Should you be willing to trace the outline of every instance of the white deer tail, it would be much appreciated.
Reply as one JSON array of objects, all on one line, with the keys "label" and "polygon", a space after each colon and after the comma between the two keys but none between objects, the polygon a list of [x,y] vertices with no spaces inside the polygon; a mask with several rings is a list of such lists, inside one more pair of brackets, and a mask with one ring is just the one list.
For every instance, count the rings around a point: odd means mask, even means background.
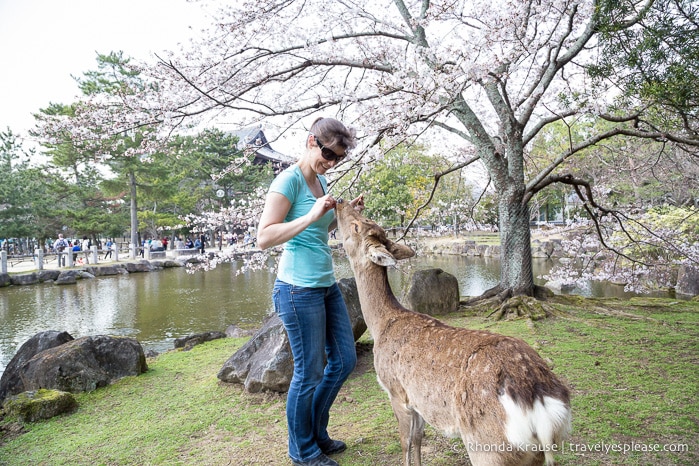
[{"label": "white deer tail", "polygon": [[543,396],[543,401],[539,399],[535,400],[532,408],[524,408],[515,402],[507,393],[499,397],[506,413],[505,435],[509,442],[516,447],[533,452],[544,452],[547,466],[554,466],[554,453],[561,450],[563,442],[571,430],[571,412],[569,406],[559,399],[547,396]]}]

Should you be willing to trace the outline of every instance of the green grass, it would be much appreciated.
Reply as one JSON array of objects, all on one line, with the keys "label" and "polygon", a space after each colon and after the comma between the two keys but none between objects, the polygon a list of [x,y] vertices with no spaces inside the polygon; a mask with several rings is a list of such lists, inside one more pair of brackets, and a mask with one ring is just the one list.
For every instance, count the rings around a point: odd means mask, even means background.
[{"label": "green grass", "polygon": [[[460,312],[442,319],[454,325],[482,328],[522,338],[553,364],[555,372],[572,388],[573,435],[557,458],[560,465],[699,465],[699,406],[697,389],[699,360],[699,302],[660,299],[598,300],[559,297],[554,304],[563,315],[539,321],[517,320],[494,322]],[[227,358],[243,344],[245,339],[223,339],[200,345],[189,351],[171,351],[149,361],[149,371],[141,376],[125,378],[110,386],[77,396],[79,407],[74,413],[27,425],[6,418],[0,421],[0,465],[227,465],[289,465],[286,453],[285,395],[275,394],[246,394],[241,386],[221,383],[215,376]],[[400,465],[401,455],[396,423],[385,393],[378,387],[373,369],[370,347],[365,335],[358,345],[360,362],[356,371],[344,386],[332,411],[331,434],[348,442],[349,450],[335,458],[344,466]],[[428,428],[423,448],[424,465],[469,465],[461,440],[447,439]],[[607,448],[645,448],[655,446],[687,445],[689,452],[604,452],[588,450]],[[11,433],[20,427],[24,430],[19,435]]]}]

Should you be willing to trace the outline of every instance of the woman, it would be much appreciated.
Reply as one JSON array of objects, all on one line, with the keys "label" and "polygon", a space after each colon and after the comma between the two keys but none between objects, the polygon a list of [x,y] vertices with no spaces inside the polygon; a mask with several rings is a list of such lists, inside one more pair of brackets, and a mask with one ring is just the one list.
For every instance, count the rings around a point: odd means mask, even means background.
[{"label": "woman", "polygon": [[[351,324],[342,295],[335,280],[331,253],[328,243],[328,233],[336,224],[334,216],[335,199],[327,192],[327,183],[324,174],[342,160],[356,144],[354,132],[337,120],[330,118],[320,118],[314,122],[306,139],[306,152],[296,164],[280,173],[271,184],[260,221],[257,238],[258,247],[265,249],[286,242],[278,267],[278,272],[273,291],[273,303],[287,331],[294,359],[294,371],[287,398],[287,417],[289,436],[289,455],[294,465],[315,466],[335,466],[339,464],[327,456],[345,451],[345,442],[330,439],[327,430],[330,408],[342,385],[356,365],[356,353]],[[363,200],[361,196],[350,202],[356,209],[363,209]]]}]

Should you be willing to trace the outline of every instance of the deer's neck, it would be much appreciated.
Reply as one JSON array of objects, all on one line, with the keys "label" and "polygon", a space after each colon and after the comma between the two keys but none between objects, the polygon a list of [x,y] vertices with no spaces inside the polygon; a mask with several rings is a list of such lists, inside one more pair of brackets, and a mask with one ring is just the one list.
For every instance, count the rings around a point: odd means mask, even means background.
[{"label": "deer's neck", "polygon": [[362,269],[361,271],[355,270],[355,278],[357,285],[357,289],[362,310],[366,324],[374,340],[381,334],[383,329],[392,318],[397,314],[405,310],[393,293],[389,283],[386,268],[371,263],[369,266]]}]

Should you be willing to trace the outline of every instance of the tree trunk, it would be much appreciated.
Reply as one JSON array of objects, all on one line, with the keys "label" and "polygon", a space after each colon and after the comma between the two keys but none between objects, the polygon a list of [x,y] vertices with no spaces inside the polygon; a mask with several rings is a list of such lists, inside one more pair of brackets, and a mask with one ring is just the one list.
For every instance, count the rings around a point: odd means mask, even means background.
[{"label": "tree trunk", "polygon": [[532,268],[531,240],[529,206],[521,203],[523,195],[519,192],[512,190],[500,196],[499,205],[499,219],[501,246],[501,275],[499,287],[502,291],[509,290],[509,294],[513,296],[519,295],[534,296],[534,284]]},{"label": "tree trunk", "polygon": [[[138,228],[137,205],[137,198],[136,179],[134,171],[130,169],[129,174],[130,198],[130,215],[131,225],[130,240],[132,245],[137,248],[139,244],[138,237]],[[136,256],[138,256],[136,249],[134,249]]]}]

